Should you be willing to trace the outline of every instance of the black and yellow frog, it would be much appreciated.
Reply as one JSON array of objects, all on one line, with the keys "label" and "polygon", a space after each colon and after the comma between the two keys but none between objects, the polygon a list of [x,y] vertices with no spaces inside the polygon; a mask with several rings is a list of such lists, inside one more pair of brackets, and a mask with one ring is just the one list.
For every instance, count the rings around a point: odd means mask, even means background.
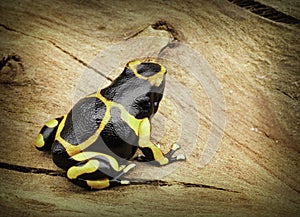
[{"label": "black and yellow frog", "polygon": [[[128,63],[122,72],[109,86],[83,98],[73,107],[69,113],[59,118],[47,122],[40,132],[36,141],[36,148],[43,151],[51,151],[54,163],[58,166],[66,170],[68,179],[77,185],[91,189],[101,189],[118,185],[130,184],[130,181],[119,178],[137,165],[128,162],[133,159],[145,162],[150,162],[157,165],[164,165],[181,160],[185,160],[185,155],[181,154],[172,158],[173,153],[180,148],[175,143],[167,154],[163,154],[159,147],[150,141],[150,134],[151,128],[150,119],[157,112],[159,104],[163,96],[167,69],[162,65],[153,61],[145,61],[135,60]],[[138,148],[142,151],[143,155],[140,155],[134,158],[136,152]]]}]

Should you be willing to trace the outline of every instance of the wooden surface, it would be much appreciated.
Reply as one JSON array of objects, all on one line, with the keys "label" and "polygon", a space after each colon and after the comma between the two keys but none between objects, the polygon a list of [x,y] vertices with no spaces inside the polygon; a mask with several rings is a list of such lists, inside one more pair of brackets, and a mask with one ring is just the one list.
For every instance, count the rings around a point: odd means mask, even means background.
[{"label": "wooden surface", "polygon": [[[94,1],[87,3],[83,1],[46,1],[2,1],[0,7],[0,46],[1,58],[15,55],[2,67],[0,77],[0,111],[1,183],[0,216],[7,216],[107,216],[276,216],[298,216],[300,212],[299,129],[300,106],[299,75],[299,26],[274,22],[254,14],[227,1],[178,1],[171,3],[163,1],[134,1],[124,2]],[[180,163],[169,174],[147,184],[135,185],[91,192],[83,190],[69,183],[60,169],[55,166],[48,154],[39,152],[34,147],[35,138],[42,125],[48,120],[66,113],[78,99],[75,96],[87,71],[102,73],[98,84],[105,85],[119,73],[99,70],[88,65],[97,55],[115,45],[137,37],[157,36],[164,42],[165,37],[177,37],[180,43],[199,53],[206,59],[219,82],[226,101],[226,127],[220,147],[210,163],[203,168],[199,168],[199,160],[207,142],[211,127],[211,106],[207,91],[177,64],[170,66],[169,77],[175,79],[185,89],[190,91],[192,98],[177,97],[184,103],[172,104],[176,100],[172,94],[180,92],[179,87],[169,82],[166,95],[153,122],[153,140],[160,142],[164,150],[181,138],[186,138],[182,152],[188,150],[190,142],[195,142],[186,162]],[[187,118],[199,114],[200,131],[193,128],[182,129],[183,122],[179,112],[187,113]],[[160,21],[166,21],[170,28],[154,29],[152,25]],[[143,174],[143,167],[136,169],[130,176],[134,177]],[[191,98],[194,107],[185,108]],[[109,61],[114,62],[116,57],[112,53]],[[299,8],[289,15],[294,15]],[[196,141],[188,140],[196,137]],[[87,85],[86,92],[91,87]]]}]

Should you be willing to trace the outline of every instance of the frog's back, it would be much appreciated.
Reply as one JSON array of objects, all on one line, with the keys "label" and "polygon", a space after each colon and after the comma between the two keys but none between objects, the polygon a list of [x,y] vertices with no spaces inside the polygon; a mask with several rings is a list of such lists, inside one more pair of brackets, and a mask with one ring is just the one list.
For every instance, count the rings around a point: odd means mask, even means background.
[{"label": "frog's back", "polygon": [[102,122],[105,115],[106,110],[106,106],[101,100],[96,97],[88,97],[80,100],[72,109],[68,114],[66,120],[65,125],[61,133],[61,136],[64,140],[73,145],[78,145],[85,141],[95,134],[99,128]]},{"label": "frog's back", "polygon": [[65,125],[61,133],[61,137],[70,144],[77,146],[85,142],[93,136],[97,136],[97,139],[89,144],[83,151],[88,151],[104,153],[125,159],[129,159],[136,153],[138,137],[128,124],[121,118],[121,111],[115,107],[109,107],[97,97],[88,97],[80,100],[67,115]]}]

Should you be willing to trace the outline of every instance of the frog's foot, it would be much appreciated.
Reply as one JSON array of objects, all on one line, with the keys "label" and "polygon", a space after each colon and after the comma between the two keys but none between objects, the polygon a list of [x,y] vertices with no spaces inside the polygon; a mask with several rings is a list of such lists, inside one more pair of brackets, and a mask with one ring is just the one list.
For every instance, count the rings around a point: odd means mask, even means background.
[{"label": "frog's foot", "polygon": [[111,187],[121,185],[129,185],[130,183],[130,181],[128,180],[120,180],[119,178],[130,171],[132,169],[136,167],[136,164],[132,163],[131,164],[125,165],[121,165],[120,168],[122,168],[118,175],[112,179],[110,181],[110,185]]},{"label": "frog's foot", "polygon": [[116,159],[110,156],[101,153],[91,152],[83,152],[70,157],[74,161],[79,161],[76,165],[70,167],[67,172],[67,176],[70,181],[82,187],[89,189],[102,189],[118,185],[129,184],[128,180],[119,180],[120,177],[128,172],[136,166],[135,164],[121,165],[120,166]]},{"label": "frog's foot", "polygon": [[112,187],[122,185],[128,185],[132,183],[128,180],[121,180],[117,179],[113,179],[111,180],[110,181],[110,186]]},{"label": "frog's foot", "polygon": [[122,185],[129,185],[130,183],[130,181],[126,180],[112,179],[106,178],[95,180],[88,180],[80,178],[78,178],[70,181],[81,187],[83,187],[90,190],[99,190],[117,186]]},{"label": "frog's foot", "polygon": [[[161,162],[153,160],[148,159],[146,156],[142,155],[141,154],[134,158],[134,160],[141,162],[151,162],[155,164],[156,165],[164,165],[177,161],[182,161],[186,160],[186,156],[184,154],[180,154],[174,157],[171,156],[181,147],[177,144],[173,144],[169,152],[164,155],[164,158]],[[159,143],[158,145],[155,145],[159,148],[160,147]]]},{"label": "frog's foot", "polygon": [[114,177],[112,177],[114,178],[110,181],[117,180],[122,176],[127,173],[132,169],[136,167],[136,164],[132,163],[131,164],[125,165],[121,165],[120,168],[120,172]]},{"label": "frog's foot", "polygon": [[171,163],[177,161],[184,161],[186,160],[186,156],[184,154],[180,154],[174,157],[171,156],[174,154],[179,148],[180,150],[180,146],[177,144],[173,144],[170,150],[166,155],[165,153],[165,157],[168,158],[170,164]]},{"label": "frog's foot", "polygon": [[[132,160],[135,160],[139,162],[147,162],[152,161],[150,160],[145,156],[141,154],[139,154]],[[156,144],[156,147],[160,149],[161,145],[160,147],[160,144]]]}]

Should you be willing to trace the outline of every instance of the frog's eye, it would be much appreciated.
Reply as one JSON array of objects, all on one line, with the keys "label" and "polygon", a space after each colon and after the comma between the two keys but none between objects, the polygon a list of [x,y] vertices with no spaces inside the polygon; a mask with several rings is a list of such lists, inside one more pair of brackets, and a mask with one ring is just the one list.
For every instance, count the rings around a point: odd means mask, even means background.
[{"label": "frog's eye", "polygon": [[153,63],[142,63],[137,66],[137,70],[138,74],[143,75],[141,76],[149,77],[156,74],[157,73],[161,71],[161,66],[159,64]]},{"label": "frog's eye", "polygon": [[154,101],[154,106],[157,107],[158,107],[159,102],[158,104],[157,100],[155,103]]}]

